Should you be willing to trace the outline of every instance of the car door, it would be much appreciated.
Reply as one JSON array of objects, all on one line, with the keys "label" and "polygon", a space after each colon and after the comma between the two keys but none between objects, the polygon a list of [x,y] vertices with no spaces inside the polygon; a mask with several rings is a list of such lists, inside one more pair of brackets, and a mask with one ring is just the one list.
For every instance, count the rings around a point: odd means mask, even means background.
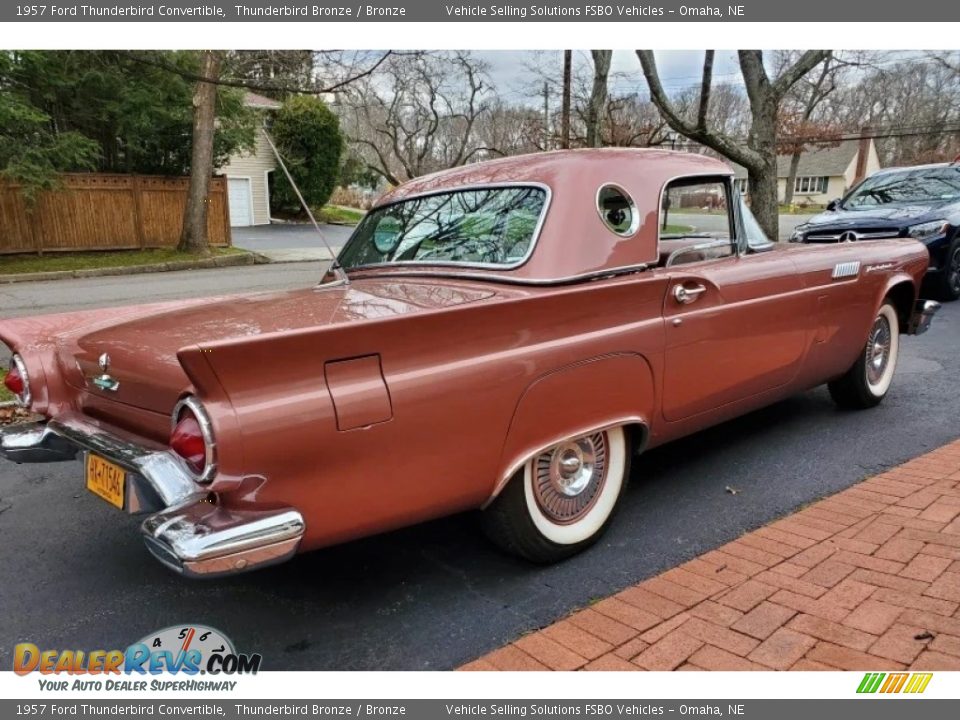
[{"label": "car door", "polygon": [[[703,196],[722,195],[711,212],[714,217],[701,223],[716,227],[701,244],[701,249],[686,247],[660,271],[669,275],[663,310],[665,322],[665,360],[662,391],[662,411],[666,421],[679,421],[785,385],[796,376],[803,358],[808,337],[810,310],[792,262],[781,251],[752,252],[734,242],[724,246],[731,234],[742,235],[742,224],[733,210],[727,180],[703,180],[683,186],[686,194]],[[684,224],[675,218],[682,218],[682,197],[669,202],[675,217],[672,223],[661,223],[666,228]],[[697,223],[697,214],[690,213],[688,223]],[[722,231],[722,219],[728,222],[729,231]]]}]

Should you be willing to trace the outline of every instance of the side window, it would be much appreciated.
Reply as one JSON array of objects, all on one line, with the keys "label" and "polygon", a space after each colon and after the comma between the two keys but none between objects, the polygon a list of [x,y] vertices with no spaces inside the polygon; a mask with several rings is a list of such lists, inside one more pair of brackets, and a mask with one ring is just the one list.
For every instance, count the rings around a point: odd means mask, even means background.
[{"label": "side window", "polygon": [[661,198],[659,237],[660,265],[667,266],[716,259],[734,254],[735,248],[731,234],[732,210],[725,180],[706,178],[687,178],[673,181],[665,189]]}]

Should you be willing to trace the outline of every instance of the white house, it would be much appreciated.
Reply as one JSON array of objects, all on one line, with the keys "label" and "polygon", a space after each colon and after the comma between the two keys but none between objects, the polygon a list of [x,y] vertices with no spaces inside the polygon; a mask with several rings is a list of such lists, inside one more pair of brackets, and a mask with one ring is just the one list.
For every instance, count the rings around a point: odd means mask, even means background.
[{"label": "white house", "polygon": [[[262,128],[258,123],[254,151],[240,152],[230,157],[227,163],[219,170],[219,174],[224,175],[227,179],[230,225],[234,227],[269,224],[270,220],[269,174],[277,168],[276,158],[266,139]],[[278,109],[282,105],[278,102],[263,96],[247,92],[243,101],[247,107],[254,108],[259,114]]]},{"label": "white house", "polygon": [[[868,138],[842,141],[836,146],[809,149],[801,155],[794,185],[793,203],[799,205],[826,205],[829,201],[840,197],[856,183],[880,169],[880,163],[874,141]],[[786,186],[792,155],[781,155],[777,157],[778,173],[778,199],[784,203]],[[744,167],[735,164],[735,183],[743,194],[747,188],[747,173]]]}]

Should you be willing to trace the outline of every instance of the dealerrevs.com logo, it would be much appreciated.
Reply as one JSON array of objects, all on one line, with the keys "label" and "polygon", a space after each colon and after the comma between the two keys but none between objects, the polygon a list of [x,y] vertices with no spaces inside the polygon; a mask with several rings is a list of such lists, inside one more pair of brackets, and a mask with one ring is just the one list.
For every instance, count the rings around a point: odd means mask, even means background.
[{"label": "dealerrevs.com logo", "polygon": [[[242,654],[235,651],[233,644],[222,632],[210,627],[194,624],[168,627],[150,634],[123,650],[73,650],[41,649],[34,643],[20,643],[15,646],[13,669],[17,675],[26,675],[36,672],[43,675],[136,676],[173,674],[196,675],[230,675],[257,674],[263,657],[259,654]],[[146,681],[115,681],[108,677],[103,681],[96,679],[84,681],[41,680],[42,689],[55,690],[85,689],[130,690],[146,690]],[[235,683],[221,683],[223,688],[214,687],[215,682],[189,683],[189,687],[161,688],[154,682],[149,689],[231,689]]]},{"label": "dealerrevs.com logo", "polygon": [[933,673],[866,673],[859,685],[856,692],[860,694],[920,694],[924,692],[933,677]]}]

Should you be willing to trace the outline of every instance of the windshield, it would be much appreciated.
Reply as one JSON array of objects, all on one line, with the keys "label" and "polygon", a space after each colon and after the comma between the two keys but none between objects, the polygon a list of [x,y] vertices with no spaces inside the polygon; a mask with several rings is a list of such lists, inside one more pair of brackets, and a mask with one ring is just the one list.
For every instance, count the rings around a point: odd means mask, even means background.
[{"label": "windshield", "polygon": [[867,179],[844,200],[842,207],[848,209],[873,208],[878,206],[937,201],[950,201],[960,199],[960,167],[941,167],[921,170],[907,170],[880,174]]},{"label": "windshield", "polygon": [[538,225],[546,204],[547,192],[543,188],[523,186],[461,190],[418,197],[372,210],[363,220],[339,256],[340,263],[346,269],[367,265],[411,262],[435,264],[464,263],[492,266],[511,266],[522,262],[532,249]]}]

